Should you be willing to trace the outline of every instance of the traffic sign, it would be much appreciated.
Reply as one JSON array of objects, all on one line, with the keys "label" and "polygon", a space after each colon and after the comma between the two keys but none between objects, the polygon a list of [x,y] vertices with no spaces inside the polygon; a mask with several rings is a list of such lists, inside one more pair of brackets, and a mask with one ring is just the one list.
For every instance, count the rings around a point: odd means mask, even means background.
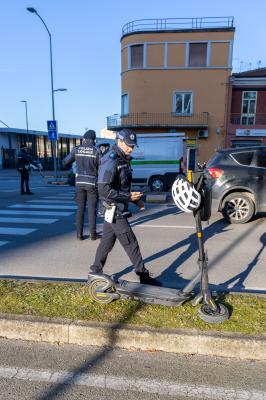
[{"label": "traffic sign", "polygon": [[47,121],[48,137],[48,139],[52,141],[56,141],[57,139],[57,121],[55,120],[49,120],[51,121]]}]

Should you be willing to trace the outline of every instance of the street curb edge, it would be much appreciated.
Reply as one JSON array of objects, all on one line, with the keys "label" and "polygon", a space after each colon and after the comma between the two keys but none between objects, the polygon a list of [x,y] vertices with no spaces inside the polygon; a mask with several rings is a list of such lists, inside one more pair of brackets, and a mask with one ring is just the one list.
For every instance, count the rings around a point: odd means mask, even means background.
[{"label": "street curb edge", "polygon": [[145,351],[158,351],[169,352],[179,354],[191,354],[232,358],[248,359],[261,361],[266,360],[266,336],[249,336],[229,333],[203,332],[193,330],[189,331],[181,330],[170,330],[146,328],[132,326],[120,324],[115,324],[97,323],[85,321],[74,321],[66,319],[27,316],[23,315],[0,314],[0,337],[7,339],[54,343],[70,344],[88,346],[105,346],[113,348],[133,349]]}]

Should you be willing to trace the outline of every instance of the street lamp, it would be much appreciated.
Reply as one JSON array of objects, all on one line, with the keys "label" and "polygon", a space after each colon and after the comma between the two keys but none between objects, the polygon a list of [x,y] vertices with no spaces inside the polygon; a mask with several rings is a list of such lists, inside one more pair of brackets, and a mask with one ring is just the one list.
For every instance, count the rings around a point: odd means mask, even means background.
[{"label": "street lamp", "polygon": [[58,92],[61,91],[59,92],[67,91],[67,89],[65,88],[61,88],[53,90],[53,92]]},{"label": "street lamp", "polygon": [[[50,66],[51,82],[51,86],[52,106],[52,119],[55,120],[55,115],[54,100],[54,96],[53,77],[53,68],[52,49],[52,37],[50,32],[46,24],[42,18],[38,13],[35,8],[31,7],[28,7],[27,10],[32,13],[37,15],[45,27],[46,30],[49,36],[50,54]],[[56,150],[57,146],[56,141],[55,139],[53,142],[53,148],[54,164],[55,178],[57,181],[57,171],[56,154]]]},{"label": "street lamp", "polygon": [[27,106],[27,102],[28,101],[24,100],[19,101],[25,104],[26,120],[27,137],[27,146],[29,141],[29,137],[28,122],[28,115]]}]

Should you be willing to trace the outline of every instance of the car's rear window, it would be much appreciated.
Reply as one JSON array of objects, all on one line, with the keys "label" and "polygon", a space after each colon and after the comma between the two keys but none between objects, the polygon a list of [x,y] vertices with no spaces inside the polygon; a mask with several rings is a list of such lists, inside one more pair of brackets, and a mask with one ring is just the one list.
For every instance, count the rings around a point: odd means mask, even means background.
[{"label": "car's rear window", "polygon": [[242,165],[249,166],[251,164],[253,157],[254,152],[250,151],[251,152],[244,152],[234,153],[230,155],[238,162],[238,163]]},{"label": "car's rear window", "polygon": [[219,152],[216,152],[213,158],[208,161],[207,163],[207,167],[211,167],[211,166],[216,164],[218,162],[220,163],[223,158],[223,154]]}]

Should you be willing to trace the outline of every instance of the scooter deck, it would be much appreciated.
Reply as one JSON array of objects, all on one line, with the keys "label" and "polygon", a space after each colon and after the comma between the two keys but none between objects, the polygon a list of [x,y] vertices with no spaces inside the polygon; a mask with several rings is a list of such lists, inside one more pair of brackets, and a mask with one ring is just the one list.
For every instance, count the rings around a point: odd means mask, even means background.
[{"label": "scooter deck", "polygon": [[131,282],[123,280],[119,280],[118,283],[115,283],[115,288],[117,292],[121,295],[121,298],[125,298],[139,300],[147,303],[154,304],[158,304],[171,306],[175,306],[180,305],[191,298],[191,294],[185,294],[181,291],[176,289],[155,286],[142,284],[135,282]]}]

